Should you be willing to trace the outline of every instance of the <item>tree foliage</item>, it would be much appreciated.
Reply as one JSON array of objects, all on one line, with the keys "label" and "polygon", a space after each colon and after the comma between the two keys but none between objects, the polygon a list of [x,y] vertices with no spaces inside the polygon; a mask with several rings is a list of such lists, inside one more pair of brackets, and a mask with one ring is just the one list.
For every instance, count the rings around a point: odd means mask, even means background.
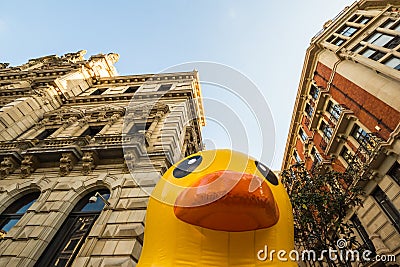
[{"label": "tree foliage", "polygon": [[[353,173],[345,172],[343,173],[332,170],[325,170],[320,165],[311,170],[307,170],[304,164],[297,164],[282,172],[282,181],[288,191],[292,203],[294,216],[296,245],[303,249],[311,249],[319,253],[323,250],[336,247],[336,243],[339,238],[344,238],[348,243],[348,247],[358,246],[354,233],[354,226],[346,220],[347,211],[356,206],[361,205],[362,188],[357,186],[349,186],[355,178]],[[334,263],[328,262],[329,266]]]}]

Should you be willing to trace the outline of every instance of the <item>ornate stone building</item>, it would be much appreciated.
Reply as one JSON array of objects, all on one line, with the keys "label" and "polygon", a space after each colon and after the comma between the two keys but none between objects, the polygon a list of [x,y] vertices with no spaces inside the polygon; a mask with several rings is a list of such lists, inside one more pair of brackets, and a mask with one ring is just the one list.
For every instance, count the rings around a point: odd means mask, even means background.
[{"label": "ornate stone building", "polygon": [[201,128],[204,124],[203,109],[198,75],[196,71],[164,74],[118,76],[114,64],[119,58],[118,54],[96,55],[84,60],[85,50],[60,56],[49,56],[33,59],[20,66],[11,67],[4,63],[0,63],[0,226],[1,230],[0,253],[0,266],[134,266],[139,257],[143,240],[143,230],[148,194],[162,173],[174,162],[184,156],[202,149]]},{"label": "ornate stone building", "polygon": [[349,171],[357,175],[352,185],[362,185],[366,193],[363,206],[351,211],[349,217],[357,228],[359,237],[364,246],[380,254],[390,254],[397,255],[397,264],[400,260],[400,101],[400,1],[383,1],[361,0],[346,8],[332,20],[328,21],[323,28],[311,41],[310,46],[307,50],[291,123],[283,165],[283,169],[297,162],[304,162],[310,170],[318,163],[339,171]]}]

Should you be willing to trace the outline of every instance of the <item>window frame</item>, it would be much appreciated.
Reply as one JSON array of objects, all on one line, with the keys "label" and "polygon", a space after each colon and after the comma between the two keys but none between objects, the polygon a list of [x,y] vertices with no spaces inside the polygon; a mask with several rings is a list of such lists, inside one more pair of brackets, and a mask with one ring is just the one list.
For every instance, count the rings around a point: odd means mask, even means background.
[{"label": "window frame", "polygon": [[[0,215],[0,230],[2,234],[3,239],[7,231],[3,229],[13,220],[16,220],[9,229],[8,231],[10,231],[21,219],[26,213],[31,206],[37,201],[40,196],[40,191],[34,191],[23,195],[9,205]],[[25,209],[22,213],[18,211],[25,207]]]},{"label": "window frame", "polygon": [[399,234],[400,232],[400,214],[399,212],[388,197],[386,193],[379,187],[381,186],[376,186],[375,190],[371,193],[376,202],[389,219],[394,227],[397,231]]},{"label": "window frame", "polygon": [[[49,243],[40,257],[37,261],[34,266],[38,267],[43,266],[52,266],[61,259],[64,260],[65,264],[56,266],[71,266],[76,257],[84,245],[87,237],[98,218],[101,214],[106,204],[98,196],[95,203],[102,202],[101,208],[94,210],[81,211],[87,206],[91,204],[90,199],[92,197],[98,192],[102,195],[109,195],[104,199],[108,200],[111,195],[110,190],[103,188],[101,189],[97,189],[90,192],[83,196],[74,207],[55,235]],[[71,241],[78,238],[79,238],[78,242],[75,245],[72,250],[65,250],[70,247]],[[85,219],[89,220],[86,230],[84,227],[87,225],[83,224],[79,225],[79,223],[85,223]],[[80,233],[83,228],[84,232]]]}]

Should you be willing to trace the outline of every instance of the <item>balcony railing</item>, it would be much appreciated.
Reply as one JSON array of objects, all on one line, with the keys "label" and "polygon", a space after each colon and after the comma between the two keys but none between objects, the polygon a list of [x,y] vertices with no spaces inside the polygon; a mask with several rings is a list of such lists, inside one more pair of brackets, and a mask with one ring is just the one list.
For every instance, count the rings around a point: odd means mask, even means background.
[{"label": "balcony railing", "polygon": [[34,139],[30,140],[24,140],[18,141],[20,140],[14,141],[6,141],[0,142],[0,151],[2,150],[6,151],[15,150],[24,150],[34,146],[38,141]]},{"label": "balcony railing", "polygon": [[60,138],[48,138],[40,141],[37,145],[37,147],[56,148],[70,146],[84,146],[88,144],[89,144],[89,138],[83,137],[64,137]]},{"label": "balcony railing", "polygon": [[378,149],[380,144],[383,140],[378,134],[372,133],[367,133],[365,137],[365,143],[359,141],[360,145],[357,150],[353,156],[349,156],[348,161],[348,166],[345,172],[350,172],[355,174],[361,178],[363,176],[368,176],[371,171],[369,168],[370,163],[375,159],[378,154]]},{"label": "balcony railing", "polygon": [[135,133],[137,134],[117,135],[111,135],[97,136],[94,138],[94,142],[92,142],[93,144],[98,145],[116,145],[131,144],[135,143],[144,144],[145,142],[145,138],[143,134],[141,134]]}]

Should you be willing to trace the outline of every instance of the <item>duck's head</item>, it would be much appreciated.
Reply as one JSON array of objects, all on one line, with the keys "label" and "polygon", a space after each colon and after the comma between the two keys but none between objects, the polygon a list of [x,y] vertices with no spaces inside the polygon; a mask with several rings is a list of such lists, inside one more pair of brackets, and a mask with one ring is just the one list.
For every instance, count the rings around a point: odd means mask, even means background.
[{"label": "duck's head", "polygon": [[138,266],[142,267],[165,266],[163,267],[191,266],[296,266],[295,262],[260,261],[257,256],[267,254],[263,250],[265,246],[276,251],[281,250],[289,251],[294,248],[293,229],[293,220],[290,202],[284,187],[274,173],[263,164],[241,153],[228,150],[210,150],[194,154],[178,162],[169,168],[157,184],[151,196],[147,210],[144,240],[144,245]]},{"label": "duck's head", "polygon": [[268,228],[276,225],[282,212],[287,213],[289,208],[286,203],[279,203],[278,198],[287,195],[281,183],[274,173],[265,165],[241,153],[229,150],[211,150],[192,154],[171,167],[163,176],[153,193],[153,197],[173,208],[176,218],[189,224],[213,230],[235,232],[248,231]]}]

